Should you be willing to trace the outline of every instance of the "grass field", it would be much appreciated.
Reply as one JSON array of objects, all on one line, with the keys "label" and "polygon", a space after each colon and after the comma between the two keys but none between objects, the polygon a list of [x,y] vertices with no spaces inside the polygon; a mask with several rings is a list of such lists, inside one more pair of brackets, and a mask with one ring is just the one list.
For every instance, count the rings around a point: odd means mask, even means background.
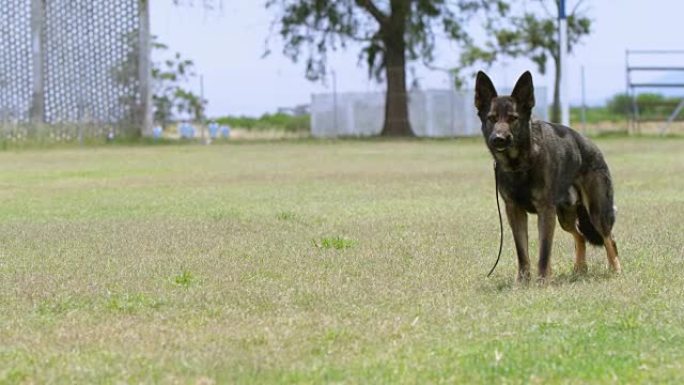
[{"label": "grass field", "polygon": [[[589,249],[589,275],[581,278],[572,275],[573,238],[557,228],[552,264],[555,278],[546,286],[517,287],[511,237],[506,227],[504,257],[492,279],[483,278],[494,260],[499,241],[491,162],[480,140],[432,141],[303,141],[210,146],[109,147],[0,152],[0,384],[147,383],[193,384],[262,383],[466,384],[475,383],[684,383],[684,140],[606,138],[597,141],[612,168],[619,211],[615,232],[625,273],[617,278],[608,274],[603,250]],[[536,225],[530,223],[531,250],[536,250]]]}]

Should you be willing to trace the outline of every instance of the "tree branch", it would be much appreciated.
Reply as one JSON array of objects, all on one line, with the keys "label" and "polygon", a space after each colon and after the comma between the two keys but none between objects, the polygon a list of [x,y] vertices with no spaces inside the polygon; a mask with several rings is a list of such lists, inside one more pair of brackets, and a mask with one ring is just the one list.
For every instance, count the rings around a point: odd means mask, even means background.
[{"label": "tree branch", "polygon": [[370,42],[373,38],[368,36],[363,36],[353,35],[334,28],[323,28],[313,25],[315,26],[308,26],[308,28],[316,32],[324,34],[332,34],[341,36],[355,42],[362,43]]},{"label": "tree branch", "polygon": [[389,21],[389,17],[380,10],[373,2],[373,0],[356,0],[357,5],[361,6],[363,8],[375,19],[382,25],[383,25]]},{"label": "tree branch", "polygon": [[[539,2],[542,8],[546,14],[549,18],[553,19],[557,17],[557,13],[556,15],[551,14],[551,13],[547,7],[544,0],[539,0]],[[561,7],[560,6],[558,1],[556,1],[557,8]]]},{"label": "tree branch", "polygon": [[585,0],[579,0],[576,4],[571,13],[569,14],[571,15],[575,15],[578,11],[579,7],[581,6],[584,1]]}]

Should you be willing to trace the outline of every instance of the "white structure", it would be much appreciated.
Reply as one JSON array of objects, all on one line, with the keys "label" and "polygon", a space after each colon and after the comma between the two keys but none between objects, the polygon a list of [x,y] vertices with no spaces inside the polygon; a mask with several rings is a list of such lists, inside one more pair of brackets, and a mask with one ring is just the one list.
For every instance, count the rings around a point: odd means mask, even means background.
[{"label": "white structure", "polygon": [[[379,93],[313,94],[312,98],[311,111],[311,128],[313,137],[373,136],[381,133],[384,118],[385,94]],[[480,122],[474,107],[474,91],[427,90],[409,92],[409,117],[414,134],[421,137],[452,137],[481,135]],[[533,112],[537,118],[546,119],[548,113],[547,92],[545,87],[535,87],[536,105]],[[500,95],[510,94],[511,89],[502,89]]]},{"label": "white structure", "polygon": [[[102,135],[112,129],[152,135],[152,116],[150,74],[149,0],[0,0],[0,129],[18,129],[31,123],[35,126],[72,126],[77,124],[99,126],[93,133]],[[23,138],[34,131],[26,129]]]}]

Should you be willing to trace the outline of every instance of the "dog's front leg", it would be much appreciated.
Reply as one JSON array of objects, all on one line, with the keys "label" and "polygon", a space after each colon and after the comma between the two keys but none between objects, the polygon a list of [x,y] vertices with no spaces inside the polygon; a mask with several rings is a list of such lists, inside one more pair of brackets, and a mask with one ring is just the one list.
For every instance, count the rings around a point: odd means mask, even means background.
[{"label": "dog's front leg", "polygon": [[546,206],[538,210],[538,225],[539,241],[539,278],[543,280],[549,277],[551,273],[550,262],[551,252],[556,220],[556,210],[554,206],[550,205],[551,206]]},{"label": "dog's front leg", "polygon": [[525,210],[512,203],[506,203],[506,211],[509,224],[511,228],[516,248],[518,263],[518,271],[517,280],[520,282],[527,282],[530,278],[530,266],[528,252],[528,233],[527,214]]}]

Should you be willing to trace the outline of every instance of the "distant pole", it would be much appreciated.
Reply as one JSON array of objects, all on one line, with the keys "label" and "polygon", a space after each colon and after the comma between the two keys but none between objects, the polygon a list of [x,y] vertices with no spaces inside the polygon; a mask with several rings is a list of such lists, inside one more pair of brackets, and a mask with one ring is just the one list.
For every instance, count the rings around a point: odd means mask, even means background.
[{"label": "distant pole", "polygon": [[567,50],[568,46],[567,25],[567,19],[565,9],[565,0],[559,0],[559,33],[560,37],[559,42],[559,53],[561,70],[560,73],[561,79],[560,83],[561,91],[560,89],[561,109],[561,124],[568,126],[570,122],[569,106],[567,70]]},{"label": "distant pole", "polygon": [[631,78],[629,62],[629,57],[630,53],[629,49],[626,49],[625,54],[625,63],[626,85],[626,90],[625,94],[630,98],[631,105],[626,107],[625,113],[628,119],[627,124],[628,134],[632,134],[633,129],[636,123],[635,118],[635,110],[631,106],[634,106],[634,96],[630,87],[631,83]]},{"label": "distant pole", "polygon": [[583,65],[581,67],[581,86],[582,108],[582,112],[581,116],[582,124],[582,131],[586,133],[586,105],[585,82],[585,69]]}]

